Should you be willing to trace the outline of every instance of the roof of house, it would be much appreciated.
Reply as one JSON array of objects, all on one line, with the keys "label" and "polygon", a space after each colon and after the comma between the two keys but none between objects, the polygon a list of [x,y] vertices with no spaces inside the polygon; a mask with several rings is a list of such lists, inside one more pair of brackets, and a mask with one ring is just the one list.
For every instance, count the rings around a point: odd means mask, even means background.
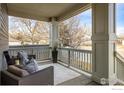
[{"label": "roof of house", "polygon": [[89,3],[33,3],[35,4],[29,3],[19,3],[21,4],[17,3],[7,3],[7,5],[8,15],[13,16],[28,18],[39,20],[44,21],[49,21],[49,18],[54,17],[55,17],[59,20],[64,18],[68,16],[69,14],[73,15],[71,14],[75,15],[76,11],[78,13],[81,8],[83,8],[83,11],[85,9],[88,4]]}]

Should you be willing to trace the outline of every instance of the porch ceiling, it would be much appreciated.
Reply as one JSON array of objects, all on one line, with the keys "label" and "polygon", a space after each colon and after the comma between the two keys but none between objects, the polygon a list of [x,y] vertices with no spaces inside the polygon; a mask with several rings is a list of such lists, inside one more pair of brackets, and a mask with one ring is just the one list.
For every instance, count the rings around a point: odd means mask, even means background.
[{"label": "porch ceiling", "polygon": [[64,20],[64,19],[76,14],[75,11],[77,11],[77,9],[79,14],[79,9],[84,7],[84,8],[89,4],[83,3],[78,4],[80,3],[34,3],[36,4],[27,3],[23,4],[25,3],[18,4],[20,3],[8,3],[7,5],[8,11],[8,15],[20,17],[28,18],[44,21],[50,21],[51,16],[52,17],[56,17],[57,19],[57,20],[61,21],[59,20]]}]

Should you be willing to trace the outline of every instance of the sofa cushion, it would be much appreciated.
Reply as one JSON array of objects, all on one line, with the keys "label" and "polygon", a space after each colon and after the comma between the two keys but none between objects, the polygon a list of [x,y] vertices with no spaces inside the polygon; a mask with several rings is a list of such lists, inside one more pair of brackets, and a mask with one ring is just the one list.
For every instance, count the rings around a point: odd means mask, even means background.
[{"label": "sofa cushion", "polygon": [[14,65],[10,65],[7,70],[8,71],[20,77],[23,77],[29,75],[29,73],[25,70],[19,68]]}]

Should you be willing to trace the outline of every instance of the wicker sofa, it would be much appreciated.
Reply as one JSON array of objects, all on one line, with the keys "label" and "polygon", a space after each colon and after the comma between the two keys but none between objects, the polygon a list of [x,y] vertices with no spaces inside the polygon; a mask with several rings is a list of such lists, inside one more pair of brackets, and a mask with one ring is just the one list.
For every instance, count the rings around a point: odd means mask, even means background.
[{"label": "wicker sofa", "polygon": [[53,85],[54,83],[54,70],[53,66],[49,66],[51,67],[48,67],[44,69],[38,71],[29,75],[22,77],[20,77],[6,70],[2,71],[1,74],[1,79],[2,85]]}]

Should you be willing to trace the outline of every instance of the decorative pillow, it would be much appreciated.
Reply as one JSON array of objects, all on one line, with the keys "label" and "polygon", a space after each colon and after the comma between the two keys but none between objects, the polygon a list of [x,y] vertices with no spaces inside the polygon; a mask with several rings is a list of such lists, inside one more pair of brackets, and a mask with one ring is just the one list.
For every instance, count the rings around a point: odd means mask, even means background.
[{"label": "decorative pillow", "polygon": [[28,71],[29,73],[33,73],[37,71],[38,71],[38,65],[35,59],[32,58],[27,65],[24,66],[24,69]]},{"label": "decorative pillow", "polygon": [[29,73],[25,70],[19,68],[13,65],[10,65],[7,70],[8,71],[20,77],[23,77],[29,75]]},{"label": "decorative pillow", "polygon": [[22,65],[26,65],[29,61],[28,57],[26,52],[22,51],[20,51],[19,53],[18,51],[18,56],[20,59],[20,64]]}]

